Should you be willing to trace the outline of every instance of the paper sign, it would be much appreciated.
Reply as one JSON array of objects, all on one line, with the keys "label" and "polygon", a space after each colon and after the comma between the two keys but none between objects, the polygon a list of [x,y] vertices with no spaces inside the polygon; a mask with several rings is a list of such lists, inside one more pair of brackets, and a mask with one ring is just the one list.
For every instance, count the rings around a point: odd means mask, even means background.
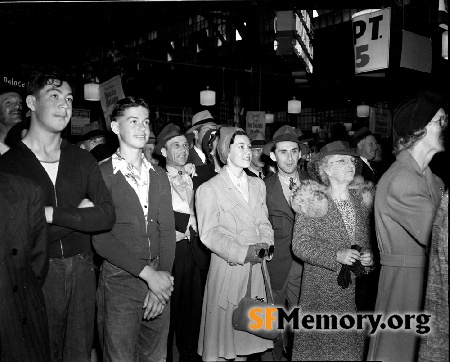
[{"label": "paper sign", "polygon": [[355,67],[355,74],[376,70],[388,68],[389,64],[390,27],[390,8],[378,10],[367,10],[354,14],[352,20],[354,45]]},{"label": "paper sign", "polygon": [[82,129],[83,126],[90,123],[90,110],[80,109],[72,109],[71,126],[71,134],[74,135],[81,135]]},{"label": "paper sign", "polygon": [[261,111],[248,111],[246,115],[246,132],[248,136],[249,136],[256,131],[257,131],[261,132],[264,136],[265,132],[265,112]]},{"label": "paper sign", "polygon": [[121,82],[121,76],[116,76],[103,83],[99,85],[100,98],[101,106],[104,114],[106,126],[109,132],[111,129],[111,124],[110,115],[113,108],[116,102],[121,99],[125,98]]},{"label": "paper sign", "polygon": [[369,127],[371,132],[380,134],[381,136],[390,137],[392,136],[392,120],[391,113],[389,109],[382,108],[370,107],[369,123],[370,121]]}]

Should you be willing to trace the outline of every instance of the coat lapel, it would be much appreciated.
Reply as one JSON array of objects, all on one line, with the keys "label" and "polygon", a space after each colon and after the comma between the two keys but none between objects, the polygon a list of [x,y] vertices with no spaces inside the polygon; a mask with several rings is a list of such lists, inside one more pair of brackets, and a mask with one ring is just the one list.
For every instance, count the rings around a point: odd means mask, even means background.
[{"label": "coat lapel", "polygon": [[280,179],[279,178],[277,173],[273,175],[274,179],[275,177],[273,187],[269,195],[270,198],[273,203],[278,205],[279,210],[286,214],[287,216],[293,220],[295,216],[293,209],[290,207],[284,195]]},{"label": "coat lapel", "polygon": [[17,196],[13,188],[8,179],[0,174],[0,221],[1,219],[0,228],[3,240],[9,240],[13,237],[22,220],[22,215],[27,209],[26,204],[26,200],[18,200]]},{"label": "coat lapel", "polygon": [[[226,190],[224,196],[232,201],[240,207],[244,211],[247,213],[254,219],[254,215],[250,206],[239,192],[234,186],[228,174],[228,171],[224,168],[220,171],[220,176]],[[257,197],[255,188],[250,186],[250,179],[249,181],[249,202]],[[256,203],[256,201],[251,201]]]}]

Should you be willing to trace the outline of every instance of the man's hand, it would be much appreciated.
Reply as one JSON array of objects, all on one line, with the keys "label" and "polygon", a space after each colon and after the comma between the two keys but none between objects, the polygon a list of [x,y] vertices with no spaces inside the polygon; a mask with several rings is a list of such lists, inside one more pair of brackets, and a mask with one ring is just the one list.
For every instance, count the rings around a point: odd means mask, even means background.
[{"label": "man's hand", "polygon": [[166,302],[169,301],[173,288],[174,278],[168,272],[164,271],[156,271],[147,265],[144,268],[138,276],[147,283],[148,287],[155,295],[163,305],[166,305]]},{"label": "man's hand", "polygon": [[154,294],[149,290],[145,298],[144,302],[143,309],[145,309],[144,315],[144,319],[147,320],[153,319],[160,315],[165,307]]},{"label": "man's hand", "polygon": [[78,208],[85,208],[94,207],[94,204],[88,199],[86,198],[82,200],[78,206]]}]

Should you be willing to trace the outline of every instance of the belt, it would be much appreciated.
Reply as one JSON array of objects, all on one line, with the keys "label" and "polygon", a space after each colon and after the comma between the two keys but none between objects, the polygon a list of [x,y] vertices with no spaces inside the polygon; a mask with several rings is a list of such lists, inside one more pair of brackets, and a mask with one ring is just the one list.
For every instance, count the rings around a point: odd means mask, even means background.
[{"label": "belt", "polygon": [[380,264],[387,266],[397,266],[415,268],[424,268],[426,263],[426,256],[422,255],[400,255],[380,253]]}]

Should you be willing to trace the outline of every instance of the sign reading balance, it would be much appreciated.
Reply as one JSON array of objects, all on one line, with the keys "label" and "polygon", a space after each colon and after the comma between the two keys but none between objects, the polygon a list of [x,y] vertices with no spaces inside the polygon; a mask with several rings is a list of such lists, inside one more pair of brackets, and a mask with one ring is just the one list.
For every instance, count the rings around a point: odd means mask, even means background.
[{"label": "sign reading balance", "polygon": [[355,66],[355,74],[381,69],[385,69],[389,67],[390,24],[390,8],[378,10],[365,10],[354,14],[352,18],[354,44]]}]

